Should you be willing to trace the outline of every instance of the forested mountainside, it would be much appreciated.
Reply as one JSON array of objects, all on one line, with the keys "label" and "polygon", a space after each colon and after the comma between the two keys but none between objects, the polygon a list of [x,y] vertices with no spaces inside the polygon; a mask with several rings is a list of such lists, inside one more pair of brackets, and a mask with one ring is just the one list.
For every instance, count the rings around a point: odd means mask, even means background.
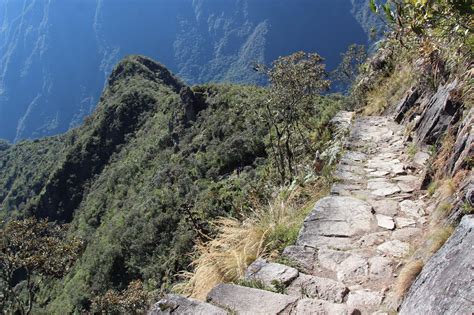
[{"label": "forested mountainside", "polygon": [[123,1],[107,0],[77,1],[15,0],[0,0],[1,26],[0,31],[0,138],[13,142],[27,138],[36,138],[60,133],[80,124],[85,116],[91,113],[97,102],[107,77],[116,63],[128,54],[143,54],[159,61],[190,84],[212,82],[240,82],[253,83],[262,82],[252,69],[253,62],[266,63],[297,50],[316,51],[324,57],[329,68],[333,68],[339,63],[340,55],[352,43],[368,43],[367,33],[371,20],[367,18],[368,8],[364,1],[334,0],[295,0],[289,6],[287,1],[279,0],[250,1],[246,0],[221,1],[217,0],[178,1],[162,0]]},{"label": "forested mountainside", "polygon": [[[131,56],[122,61],[114,68],[96,110],[81,127],[74,129],[63,135],[31,141],[23,141],[9,147],[4,146],[0,152],[0,199],[2,219],[8,221],[15,217],[32,216],[69,224],[68,237],[79,237],[86,246],[81,257],[61,282],[46,283],[43,287],[43,304],[50,312],[59,313],[91,309],[92,299],[112,288],[122,290],[134,279],[143,279],[149,289],[159,289],[177,281],[176,272],[188,269],[193,242],[213,230],[208,223],[220,216],[243,217],[251,210],[251,202],[269,194],[263,178],[268,171],[266,140],[268,128],[261,120],[257,105],[267,100],[267,90],[256,86],[232,85],[200,85],[190,88],[174,76],[163,66],[145,57]],[[331,137],[323,126],[341,106],[340,98],[327,96],[314,104],[323,102],[327,107],[314,106],[321,110],[313,124],[323,127],[319,139]]]}]

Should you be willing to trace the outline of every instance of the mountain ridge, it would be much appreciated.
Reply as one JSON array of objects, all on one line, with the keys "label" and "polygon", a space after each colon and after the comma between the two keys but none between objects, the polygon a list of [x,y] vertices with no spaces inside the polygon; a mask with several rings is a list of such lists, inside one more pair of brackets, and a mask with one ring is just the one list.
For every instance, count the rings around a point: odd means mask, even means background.
[{"label": "mountain ridge", "polygon": [[[0,4],[4,17],[0,34],[0,137],[15,143],[24,138],[35,138],[61,133],[80,124],[85,116],[93,111],[108,76],[116,63],[128,54],[141,54],[159,60],[189,84],[215,82],[262,83],[263,79],[250,68],[254,62],[268,63],[280,56],[297,50],[316,51],[325,57],[329,68],[333,69],[339,61],[339,55],[352,43],[367,43],[367,35],[352,14],[351,9],[367,11],[367,7],[348,1],[319,1],[299,0],[289,7],[284,0],[250,2],[246,0],[234,0],[223,3],[218,1],[154,1],[144,0],[128,7],[129,0],[118,2],[109,0],[61,2],[3,0]],[[346,28],[352,29],[350,33],[344,32]],[[336,17],[340,26],[335,26]]]}]

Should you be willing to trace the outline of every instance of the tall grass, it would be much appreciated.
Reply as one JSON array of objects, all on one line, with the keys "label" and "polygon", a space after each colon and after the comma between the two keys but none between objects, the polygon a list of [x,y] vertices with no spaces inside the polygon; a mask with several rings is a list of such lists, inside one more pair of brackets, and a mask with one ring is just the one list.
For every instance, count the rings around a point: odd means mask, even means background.
[{"label": "tall grass", "polygon": [[394,70],[389,76],[384,78],[377,84],[377,88],[370,90],[367,94],[367,104],[364,108],[363,113],[366,115],[373,115],[382,114],[386,109],[400,101],[413,83],[415,79],[412,67],[410,63],[405,63]]},{"label": "tall grass", "polygon": [[327,184],[323,184],[321,179],[313,182],[300,185],[293,183],[290,187],[282,188],[275,194],[275,198],[267,204],[256,206],[250,217],[242,221],[231,218],[219,218],[213,224],[217,232],[214,238],[206,242],[198,243],[195,248],[195,258],[192,264],[194,271],[183,274],[184,281],[173,288],[180,293],[203,300],[211,289],[219,283],[234,282],[242,278],[247,267],[255,260],[260,257],[276,257],[287,246],[295,243],[300,227],[315,201],[327,192]]}]

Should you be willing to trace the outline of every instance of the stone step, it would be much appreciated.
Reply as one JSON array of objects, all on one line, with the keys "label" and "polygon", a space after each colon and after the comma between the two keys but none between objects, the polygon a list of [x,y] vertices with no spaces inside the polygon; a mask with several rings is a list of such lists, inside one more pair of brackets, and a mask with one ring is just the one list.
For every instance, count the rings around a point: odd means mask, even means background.
[{"label": "stone step", "polygon": [[298,297],[281,294],[263,290],[231,284],[219,284],[211,290],[207,297],[208,301],[209,302],[222,308],[229,310],[238,314],[290,314],[291,310],[295,307]]},{"label": "stone step", "polygon": [[246,270],[245,275],[245,279],[250,280],[256,280],[260,281],[265,285],[269,287],[274,288],[277,286],[283,287],[287,287],[291,282],[299,276],[299,272],[297,269],[282,264],[270,262],[260,258],[254,261]]},{"label": "stone step", "polygon": [[154,304],[148,312],[148,315],[188,314],[205,315],[225,315],[229,313],[226,310],[208,303],[203,302],[194,299],[172,294],[168,294],[166,297]]},{"label": "stone step", "polygon": [[345,315],[349,314],[347,306],[345,304],[341,304],[333,303],[322,300],[316,299],[306,298],[298,301],[295,307],[290,314],[301,315],[315,314],[316,315]]},{"label": "stone step", "polygon": [[319,200],[312,211],[305,220],[299,234],[296,245],[302,246],[319,247],[322,245],[332,243],[350,243],[350,238],[359,234],[363,234],[371,232],[375,230],[377,225],[374,215],[372,213],[372,206],[365,201],[351,197],[341,196],[329,196]]},{"label": "stone step", "polygon": [[299,297],[300,298],[314,298],[334,303],[343,303],[349,290],[343,283],[327,278],[304,274],[300,274],[288,287],[286,290],[286,294]]},{"label": "stone step", "polygon": [[342,303],[345,297],[348,292],[348,288],[342,283],[331,279],[300,273],[297,269],[284,265],[267,261],[263,259],[258,259],[246,269],[245,278],[248,280],[255,280],[260,281],[265,285],[271,288],[278,286],[285,289],[285,294],[296,296],[300,298],[317,298],[332,302]]}]

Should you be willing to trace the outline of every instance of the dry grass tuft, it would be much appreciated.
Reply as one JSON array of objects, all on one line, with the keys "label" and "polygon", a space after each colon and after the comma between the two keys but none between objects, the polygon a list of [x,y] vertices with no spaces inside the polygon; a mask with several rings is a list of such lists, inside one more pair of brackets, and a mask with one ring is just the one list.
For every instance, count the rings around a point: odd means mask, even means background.
[{"label": "dry grass tuft", "polygon": [[281,190],[272,202],[265,206],[261,205],[255,208],[252,216],[244,221],[228,218],[220,218],[213,223],[217,232],[216,237],[204,243],[197,244],[195,248],[195,258],[192,264],[194,272],[182,274],[185,281],[175,286],[174,291],[203,300],[211,289],[219,283],[234,282],[243,277],[246,267],[259,257],[276,256],[278,252],[286,246],[294,243],[303,220],[311,209],[315,201],[328,191],[323,184],[317,182],[303,186],[295,185]]},{"label": "dry grass tuft", "polygon": [[449,225],[445,226],[443,226],[436,229],[432,231],[428,237],[429,245],[427,250],[430,255],[430,256],[438,251],[444,244],[447,241],[454,231],[453,227]]},{"label": "dry grass tuft", "polygon": [[452,150],[454,146],[455,142],[454,131],[450,128],[447,132],[442,141],[442,143],[438,153],[437,154],[435,159],[432,164],[433,169],[435,172],[435,179],[439,179],[443,178],[446,165],[446,162],[452,154]]},{"label": "dry grass tuft", "polygon": [[423,260],[415,260],[406,264],[402,269],[397,280],[394,291],[397,298],[402,298],[406,294],[408,290],[411,286],[413,282],[421,271],[424,265]]},{"label": "dry grass tuft", "polygon": [[413,70],[408,62],[401,67],[396,69],[387,77],[383,79],[384,80],[377,85],[377,89],[372,90],[367,93],[367,104],[362,114],[369,115],[374,115],[383,113],[388,107],[395,104],[401,100],[412,84],[414,79]]},{"label": "dry grass tuft", "polygon": [[441,181],[439,186],[437,190],[438,196],[439,199],[444,200],[453,195],[456,191],[457,186],[453,179],[449,178],[448,178]]},{"label": "dry grass tuft", "polygon": [[450,214],[453,208],[453,206],[451,203],[447,202],[441,202],[436,208],[433,214],[432,221],[432,223],[438,223],[440,222]]},{"label": "dry grass tuft", "polygon": [[181,292],[199,299],[204,299],[209,291],[218,283],[235,280],[242,276],[246,268],[251,262],[264,253],[265,249],[265,235],[270,232],[263,227],[257,224],[255,218],[240,222],[236,219],[222,218],[214,222],[217,229],[218,237],[206,243],[200,243],[196,245],[197,258],[193,261],[194,273],[188,273],[184,275],[188,281],[177,286],[176,289]]}]

